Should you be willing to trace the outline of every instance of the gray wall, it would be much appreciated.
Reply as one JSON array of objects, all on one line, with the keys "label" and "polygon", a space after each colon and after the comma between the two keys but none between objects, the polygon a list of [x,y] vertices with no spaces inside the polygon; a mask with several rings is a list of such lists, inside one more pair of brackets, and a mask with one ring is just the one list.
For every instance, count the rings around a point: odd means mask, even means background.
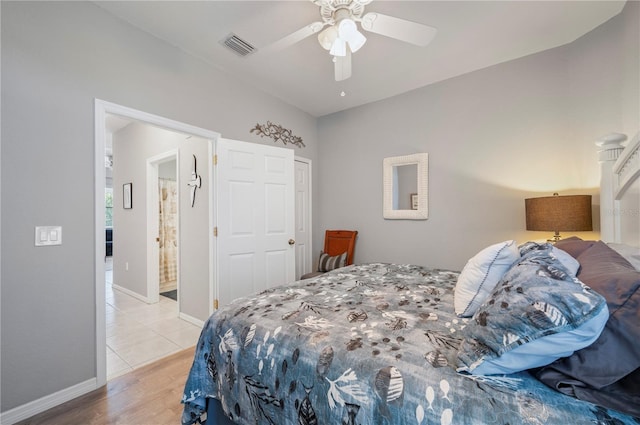
[{"label": "gray wall", "polygon": [[193,167],[193,154],[198,160],[198,172],[202,180],[201,188],[197,190],[194,206],[191,208],[190,190],[181,190],[179,194],[180,228],[179,254],[180,262],[179,292],[180,311],[194,318],[204,321],[209,317],[209,241],[211,237],[209,230],[209,184],[210,178],[205,159],[209,157],[207,144],[195,137],[191,137],[181,145],[179,160],[180,180],[183,187],[191,178],[191,171]]},{"label": "gray wall", "polygon": [[[633,135],[638,131],[639,103],[638,79],[640,3],[629,1],[623,13],[571,44],[448,80],[389,99],[320,118],[319,133],[323,153],[318,172],[321,185],[316,200],[321,205],[315,229],[336,228],[359,230],[355,259],[356,263],[375,261],[404,262],[459,270],[482,247],[507,239],[528,240],[546,238],[550,234],[525,231],[524,198],[541,195],[582,193],[598,195],[599,169],[594,141],[613,130]],[[382,215],[382,162],[384,157],[412,154],[429,152],[429,219],[425,221],[383,220]],[[315,252],[320,251],[320,242],[316,236]],[[582,237],[598,237],[597,233],[585,233]],[[598,214],[593,219],[597,230]]]},{"label": "gray wall", "polygon": [[[273,141],[249,133],[256,123],[277,122],[302,137],[307,147],[296,150],[296,154],[317,161],[316,119],[244,83],[113,17],[90,2],[13,2],[1,1],[2,124],[1,191],[2,195],[1,334],[1,411],[6,411],[96,377],[94,193],[94,99],[98,98],[221,133],[226,137],[267,144]],[[64,245],[53,247],[33,247],[35,225],[62,225]]]},{"label": "gray wall", "polygon": [[[579,143],[588,145],[594,136],[614,131],[626,134],[631,138],[639,131],[640,118],[640,1],[628,1],[621,14],[572,43],[568,53],[567,84],[570,88],[572,101],[567,112],[567,119],[572,131],[572,137]],[[585,149],[582,156],[577,156],[571,159],[579,163],[580,169],[585,171],[579,176],[590,186],[599,186],[599,173],[595,171],[598,156],[596,150]]]}]

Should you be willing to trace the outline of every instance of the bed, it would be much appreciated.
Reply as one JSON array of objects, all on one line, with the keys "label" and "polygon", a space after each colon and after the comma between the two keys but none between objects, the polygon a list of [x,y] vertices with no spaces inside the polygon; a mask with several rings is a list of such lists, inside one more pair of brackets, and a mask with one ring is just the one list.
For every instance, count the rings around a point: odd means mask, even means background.
[{"label": "bed", "polygon": [[640,134],[623,148],[620,137],[607,138],[600,144],[602,169],[601,212],[602,242],[568,238],[556,244],[506,241],[486,247],[470,260],[461,272],[399,264],[371,263],[340,268],[319,277],[276,288],[235,301],[213,313],[203,327],[182,400],[184,424],[345,424],[640,424],[640,267],[638,217],[640,174]]}]

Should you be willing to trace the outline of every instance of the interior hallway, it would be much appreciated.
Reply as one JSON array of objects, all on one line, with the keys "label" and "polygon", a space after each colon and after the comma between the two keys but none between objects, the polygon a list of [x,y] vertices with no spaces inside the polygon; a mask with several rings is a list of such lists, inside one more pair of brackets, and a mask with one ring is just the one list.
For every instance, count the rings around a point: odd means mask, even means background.
[{"label": "interior hallway", "polygon": [[152,362],[195,345],[201,331],[200,327],[178,318],[177,302],[161,295],[160,300],[157,304],[148,304],[112,288],[113,281],[112,258],[108,258],[105,267],[107,359],[107,379],[109,380]]}]

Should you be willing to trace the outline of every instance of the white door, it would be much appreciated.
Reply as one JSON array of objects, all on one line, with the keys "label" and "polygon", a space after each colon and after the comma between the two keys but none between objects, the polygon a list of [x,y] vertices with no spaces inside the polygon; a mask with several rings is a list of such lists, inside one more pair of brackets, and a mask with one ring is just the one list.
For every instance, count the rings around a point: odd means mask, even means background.
[{"label": "white door", "polygon": [[217,178],[217,262],[216,297],[219,305],[224,305],[236,298],[249,295],[277,285],[289,283],[295,281],[294,153],[289,149],[226,139],[219,139],[216,150],[217,154],[216,174]]},{"label": "white door", "polygon": [[296,270],[295,276],[296,280],[300,279],[300,276],[311,271],[312,263],[312,240],[311,187],[311,160],[300,158],[295,158],[295,230],[296,252],[295,258]]}]

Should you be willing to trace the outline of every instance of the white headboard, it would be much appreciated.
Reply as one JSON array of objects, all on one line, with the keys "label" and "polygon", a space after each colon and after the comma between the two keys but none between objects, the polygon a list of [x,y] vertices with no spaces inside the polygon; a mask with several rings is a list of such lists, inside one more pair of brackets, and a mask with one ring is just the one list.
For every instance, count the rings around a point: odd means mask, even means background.
[{"label": "white headboard", "polygon": [[599,147],[599,158],[601,166],[600,206],[601,226],[601,239],[606,242],[622,243],[634,246],[640,247],[640,132],[624,148],[623,143],[627,138],[624,134],[612,133],[602,138],[596,143]]}]

